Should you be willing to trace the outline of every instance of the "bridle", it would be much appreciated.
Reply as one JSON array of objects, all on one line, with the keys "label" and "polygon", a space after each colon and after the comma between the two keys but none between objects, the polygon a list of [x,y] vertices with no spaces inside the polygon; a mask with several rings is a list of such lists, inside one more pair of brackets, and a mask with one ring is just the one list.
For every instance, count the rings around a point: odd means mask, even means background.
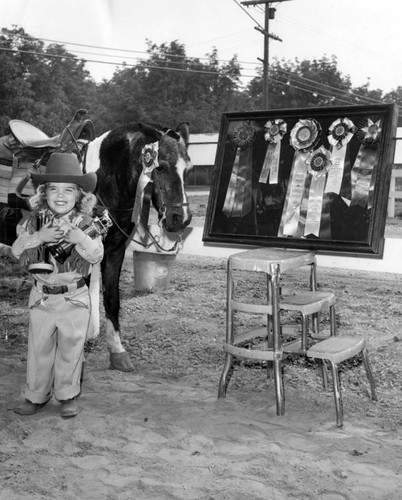
[{"label": "bridle", "polygon": [[[183,230],[177,233],[177,239],[171,248],[167,249],[163,248],[160,244],[160,236],[153,235],[148,228],[148,222],[152,193],[156,186],[159,193],[159,203],[158,212],[162,213],[158,220],[158,226],[162,229],[163,220],[166,219],[166,210],[169,209],[181,208],[190,206],[188,202],[166,202],[166,191],[164,190],[158,177],[159,157],[159,144],[158,142],[145,145],[141,152],[142,162],[142,172],[138,181],[135,199],[135,203],[132,209],[117,209],[117,211],[132,211],[132,221],[135,225],[135,230],[133,234],[129,234],[123,230],[113,215],[109,213],[110,218],[121,233],[128,239],[146,248],[148,248],[154,244],[159,250],[166,252],[172,252],[176,251],[178,245],[182,240]],[[151,240],[149,244],[136,240],[134,236],[140,220]],[[100,197],[98,193],[95,193],[101,205],[108,210],[108,208]]]},{"label": "bridle", "polygon": [[188,202],[184,202],[169,203],[165,201],[166,197],[166,191],[162,187],[158,178],[158,174],[156,169],[152,176],[152,180],[153,184],[157,187],[160,194],[160,209],[162,213],[162,217],[160,218],[160,222],[166,218],[166,208],[174,209],[178,209],[189,206]]}]

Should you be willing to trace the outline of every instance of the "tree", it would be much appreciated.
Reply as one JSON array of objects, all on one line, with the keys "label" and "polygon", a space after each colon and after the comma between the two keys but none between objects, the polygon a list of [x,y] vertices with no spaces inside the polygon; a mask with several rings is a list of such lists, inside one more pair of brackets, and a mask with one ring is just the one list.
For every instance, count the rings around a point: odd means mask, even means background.
[{"label": "tree", "polygon": [[[220,61],[215,47],[203,58],[188,57],[184,45],[176,40],[158,45],[147,40],[147,56],[133,67],[126,66],[116,70],[111,79],[96,84],[85,67],[85,61],[68,52],[62,44],[51,44],[46,46],[44,42],[26,34],[22,28],[0,30],[0,133],[6,134],[9,119],[17,118],[31,123],[50,135],[59,134],[78,108],[89,109],[98,135],[114,127],[136,121],[154,122],[173,127],[184,120],[190,122],[191,132],[215,132],[219,129],[222,113],[249,111],[263,108],[262,71],[243,89],[241,81],[241,67],[236,55],[226,62]],[[402,86],[384,96],[380,89],[371,90],[368,83],[353,89],[350,77],[339,72],[336,56],[319,59],[286,61],[274,59],[269,72],[269,107],[273,109],[314,107],[351,104],[372,104],[386,101],[402,103]]]},{"label": "tree", "polygon": [[240,69],[236,56],[221,68],[219,64],[217,50],[213,49],[204,62],[197,58],[187,58],[184,45],[176,41],[166,44],[157,45],[148,40],[148,57],[133,68],[124,68],[115,72],[110,82],[103,82],[98,89],[98,101],[104,110],[110,110],[108,122],[119,124],[137,120],[159,123],[169,126],[173,126],[181,121],[189,121],[193,132],[209,132],[218,130],[222,111],[235,110],[241,95],[239,89]]},{"label": "tree", "polygon": [[[368,84],[354,89],[349,76],[341,73],[337,66],[337,59],[334,55],[330,58],[325,56],[320,59],[287,61],[275,59],[270,68],[269,77],[269,108],[295,108],[327,106],[339,106],[349,104],[357,104],[381,102],[383,93],[379,90],[369,91]],[[250,82],[246,90],[255,107],[262,107],[262,77],[258,76]]]},{"label": "tree", "polygon": [[84,67],[85,63],[66,51],[62,45],[52,45],[45,47],[44,43],[26,34],[22,28],[12,30],[2,29],[0,39],[1,44],[0,59],[0,108],[2,112],[0,119],[1,132],[5,135],[9,119],[17,118],[26,121],[36,126],[49,135],[55,135],[61,132],[72,116],[73,112],[77,109],[86,107],[94,101],[96,86],[89,73]]}]

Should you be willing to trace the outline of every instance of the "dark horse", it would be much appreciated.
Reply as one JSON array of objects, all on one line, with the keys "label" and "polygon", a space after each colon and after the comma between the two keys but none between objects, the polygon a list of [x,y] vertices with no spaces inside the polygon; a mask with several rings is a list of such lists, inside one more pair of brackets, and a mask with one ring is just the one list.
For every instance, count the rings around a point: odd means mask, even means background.
[{"label": "dark horse", "polygon": [[[113,222],[104,241],[104,257],[101,264],[104,306],[106,318],[106,339],[110,355],[110,368],[122,371],[129,371],[134,369],[127,352],[123,348],[120,339],[119,313],[120,309],[119,281],[126,248],[136,227],[132,217],[137,196],[146,194],[157,211],[160,223],[167,232],[182,232],[192,219],[184,186],[184,178],[192,166],[187,150],[189,135],[188,123],[182,123],[174,130],[154,125],[139,123],[132,123],[112,130],[95,139],[91,137],[80,144],[80,136],[61,149],[78,154],[83,161],[85,172],[96,171],[98,179],[96,191],[100,209],[107,209]],[[64,136],[63,134],[54,138],[45,138],[29,143],[29,152],[35,156],[37,147],[43,148],[47,157],[53,151],[58,150]],[[81,129],[91,130],[91,123],[83,119],[86,110],[80,110],[66,129],[69,136],[74,136],[71,132],[75,127],[80,135]],[[147,149],[154,154],[152,166],[147,165],[147,160],[144,156]],[[143,192],[136,187],[141,187],[145,170],[147,174],[147,185]],[[15,225],[19,219],[14,219]]]},{"label": "dark horse", "polygon": [[120,336],[119,313],[120,308],[119,283],[121,269],[125,254],[125,250],[134,227],[132,216],[139,180],[144,168],[142,158],[142,151],[146,145],[158,143],[157,166],[152,170],[150,186],[152,203],[158,212],[159,221],[167,232],[181,232],[191,222],[191,215],[184,187],[184,178],[192,166],[187,150],[189,135],[188,124],[183,123],[174,130],[138,123],[134,123],[112,130],[90,143],[86,158],[86,171],[96,171],[98,178],[96,193],[101,205],[108,210],[114,223],[107,235],[104,243],[105,251],[101,265],[106,321],[106,340],[110,354],[111,368],[123,371],[131,371],[133,367],[127,353],[121,345]]}]

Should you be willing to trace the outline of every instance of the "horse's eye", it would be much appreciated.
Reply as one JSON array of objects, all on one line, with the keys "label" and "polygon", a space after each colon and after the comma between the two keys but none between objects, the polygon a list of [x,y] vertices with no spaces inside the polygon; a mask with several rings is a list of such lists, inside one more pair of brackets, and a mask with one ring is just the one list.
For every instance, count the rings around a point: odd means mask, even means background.
[{"label": "horse's eye", "polygon": [[162,163],[159,163],[158,167],[156,167],[157,172],[162,173],[166,171],[166,165]]}]

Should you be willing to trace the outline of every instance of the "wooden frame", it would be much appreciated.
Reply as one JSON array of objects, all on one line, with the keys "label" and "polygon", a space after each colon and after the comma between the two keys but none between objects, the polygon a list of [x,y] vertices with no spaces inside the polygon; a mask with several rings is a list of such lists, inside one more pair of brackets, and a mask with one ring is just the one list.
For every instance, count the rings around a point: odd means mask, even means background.
[{"label": "wooden frame", "polygon": [[382,258],[389,188],[394,155],[398,108],[392,104],[379,105],[275,110],[223,114],[221,124],[215,166],[208,206],[203,238],[204,242],[216,242],[307,249],[330,253],[363,254]]}]

